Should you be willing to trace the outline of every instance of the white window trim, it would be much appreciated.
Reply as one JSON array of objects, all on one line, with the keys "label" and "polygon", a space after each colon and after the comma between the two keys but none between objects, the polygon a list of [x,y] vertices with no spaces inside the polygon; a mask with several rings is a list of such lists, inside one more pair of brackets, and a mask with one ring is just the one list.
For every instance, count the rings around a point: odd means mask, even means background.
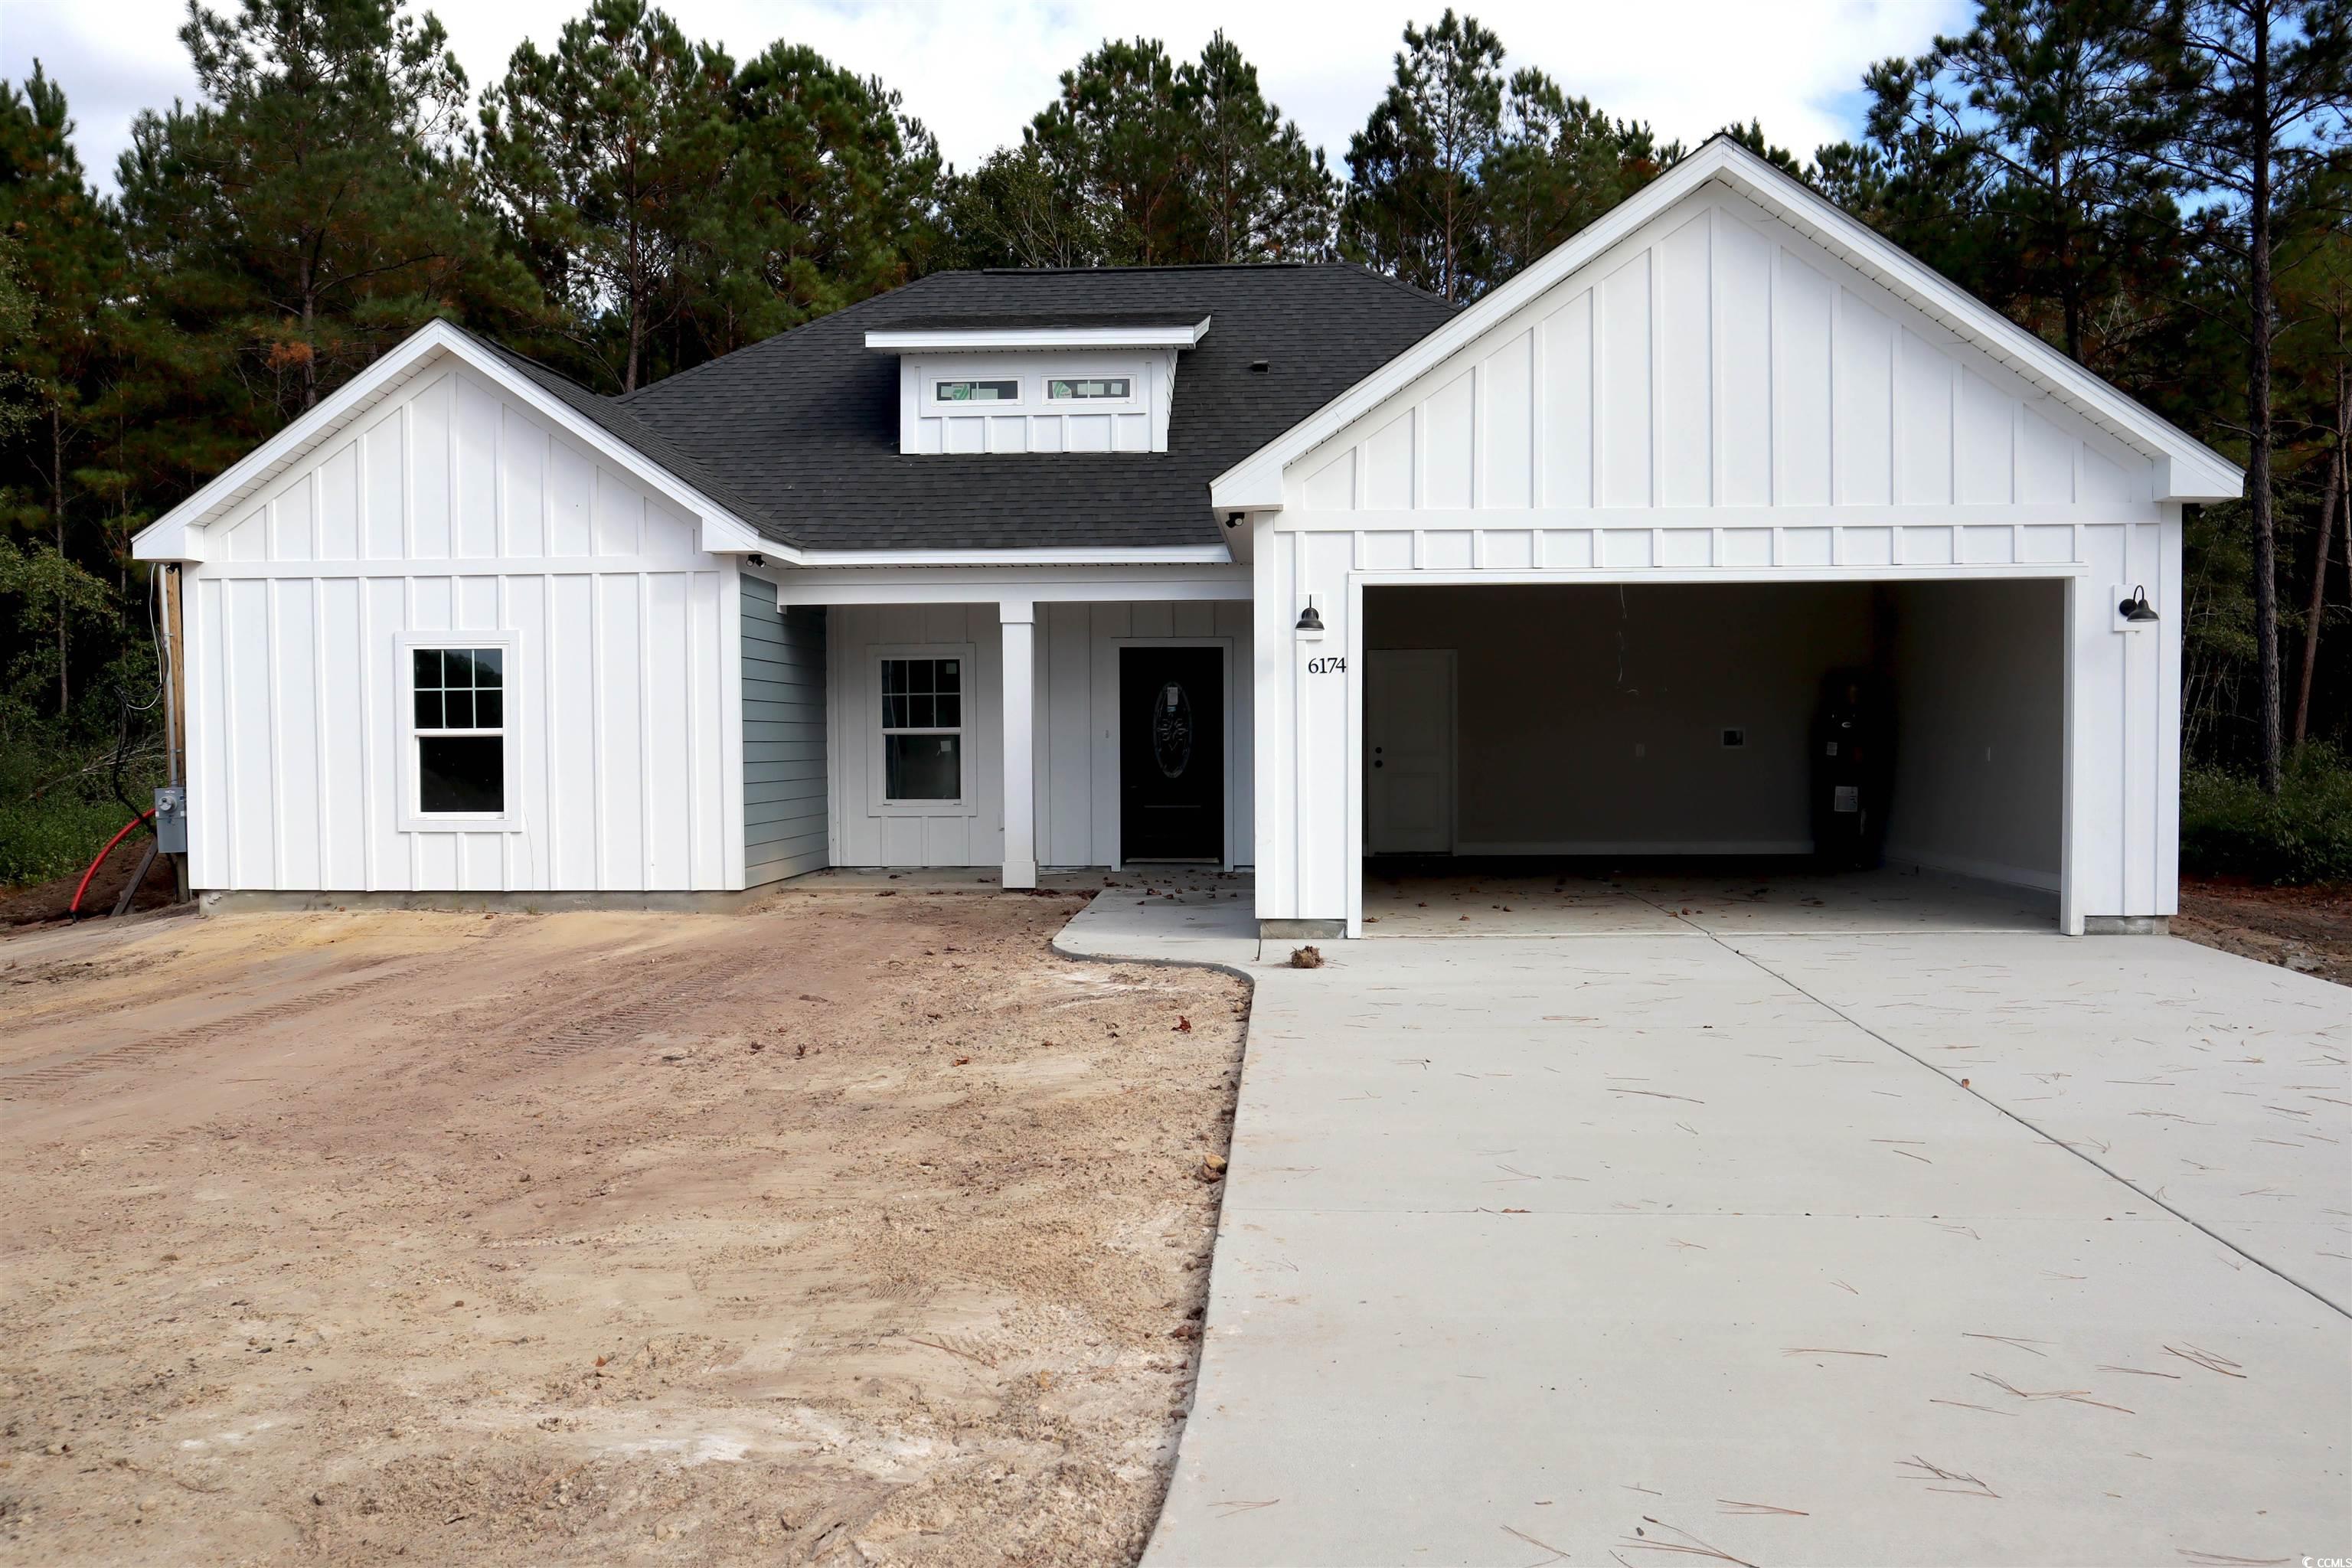
[{"label": "white window trim", "polygon": [[[520,637],[512,632],[438,631],[401,633],[395,638],[399,742],[397,827],[402,832],[524,832],[522,807],[522,725],[517,708],[522,690]],[[417,808],[420,787],[413,652],[431,648],[494,648],[502,654],[502,726],[505,809],[499,813],[425,813]]]},{"label": "white window trim", "polygon": [[[1108,372],[1050,372],[1040,378],[1040,391],[1045,409],[1055,414],[1077,414],[1097,412],[1132,412],[1142,405],[1142,377],[1133,371],[1123,370]],[[1054,399],[1050,395],[1051,383],[1056,380],[1125,380],[1129,387],[1125,398]]]},{"label": "white window trim", "polygon": [[[1025,377],[1016,373],[979,373],[946,374],[933,373],[924,383],[928,405],[934,418],[982,416],[1007,409],[1027,410],[1029,404]],[[941,399],[939,395],[940,386],[961,382],[1013,382],[1015,395],[1010,400],[966,401]]]},{"label": "white window trim", "polygon": [[[866,721],[869,731],[869,816],[922,817],[977,816],[979,810],[979,758],[982,744],[980,717],[976,647],[971,644],[868,646]],[[887,796],[887,743],[881,717],[883,691],[882,664],[889,659],[955,659],[961,661],[962,723],[955,732],[960,735],[960,798],[954,800],[898,801]]]}]

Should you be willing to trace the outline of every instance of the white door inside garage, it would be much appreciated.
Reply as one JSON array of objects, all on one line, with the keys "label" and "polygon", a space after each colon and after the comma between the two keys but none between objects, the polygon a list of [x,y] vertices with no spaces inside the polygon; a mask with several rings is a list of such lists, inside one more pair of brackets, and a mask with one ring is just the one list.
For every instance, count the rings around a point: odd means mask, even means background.
[{"label": "white door inside garage", "polygon": [[[1688,903],[1675,889],[1726,882],[1788,888],[1791,911],[1949,886],[1985,890],[2007,921],[2054,921],[2063,855],[2067,583],[2055,576],[1860,581],[1367,585],[1363,594],[1363,906],[1370,936],[1428,924],[1415,910],[1443,907],[1453,923],[1475,927],[1554,883],[1564,895],[1647,877],[1667,905]],[[1464,893],[1461,912],[1433,892],[1444,879],[1517,889],[1514,896]]]}]

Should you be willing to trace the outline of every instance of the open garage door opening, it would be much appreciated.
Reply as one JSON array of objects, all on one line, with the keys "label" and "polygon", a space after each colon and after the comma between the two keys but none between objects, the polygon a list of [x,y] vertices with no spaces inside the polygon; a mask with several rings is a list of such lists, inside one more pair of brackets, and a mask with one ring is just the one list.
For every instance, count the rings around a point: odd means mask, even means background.
[{"label": "open garage door opening", "polygon": [[1561,934],[1690,925],[1752,930],[2049,929],[2057,917],[2063,831],[2064,583],[2050,579],[1372,587],[1365,591],[1362,832],[1364,934]]}]

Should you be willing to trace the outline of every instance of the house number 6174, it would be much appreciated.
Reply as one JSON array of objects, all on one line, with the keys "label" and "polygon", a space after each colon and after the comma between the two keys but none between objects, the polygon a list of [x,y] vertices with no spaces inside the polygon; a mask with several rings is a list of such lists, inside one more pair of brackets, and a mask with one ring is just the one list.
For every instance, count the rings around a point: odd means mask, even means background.
[{"label": "house number 6174", "polygon": [[1306,666],[1307,673],[1314,675],[1346,673],[1348,661],[1344,656],[1322,656],[1309,658]]}]

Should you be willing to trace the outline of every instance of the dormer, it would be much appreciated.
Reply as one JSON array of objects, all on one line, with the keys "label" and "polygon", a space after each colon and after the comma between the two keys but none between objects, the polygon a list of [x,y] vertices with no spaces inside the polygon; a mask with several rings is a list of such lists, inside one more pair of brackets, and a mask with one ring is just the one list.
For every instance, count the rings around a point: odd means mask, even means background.
[{"label": "dormer", "polygon": [[1199,342],[1211,325],[1209,317],[1185,321],[1163,311],[913,319],[866,333],[867,350],[898,356],[902,455],[1167,451],[1178,355]]}]

